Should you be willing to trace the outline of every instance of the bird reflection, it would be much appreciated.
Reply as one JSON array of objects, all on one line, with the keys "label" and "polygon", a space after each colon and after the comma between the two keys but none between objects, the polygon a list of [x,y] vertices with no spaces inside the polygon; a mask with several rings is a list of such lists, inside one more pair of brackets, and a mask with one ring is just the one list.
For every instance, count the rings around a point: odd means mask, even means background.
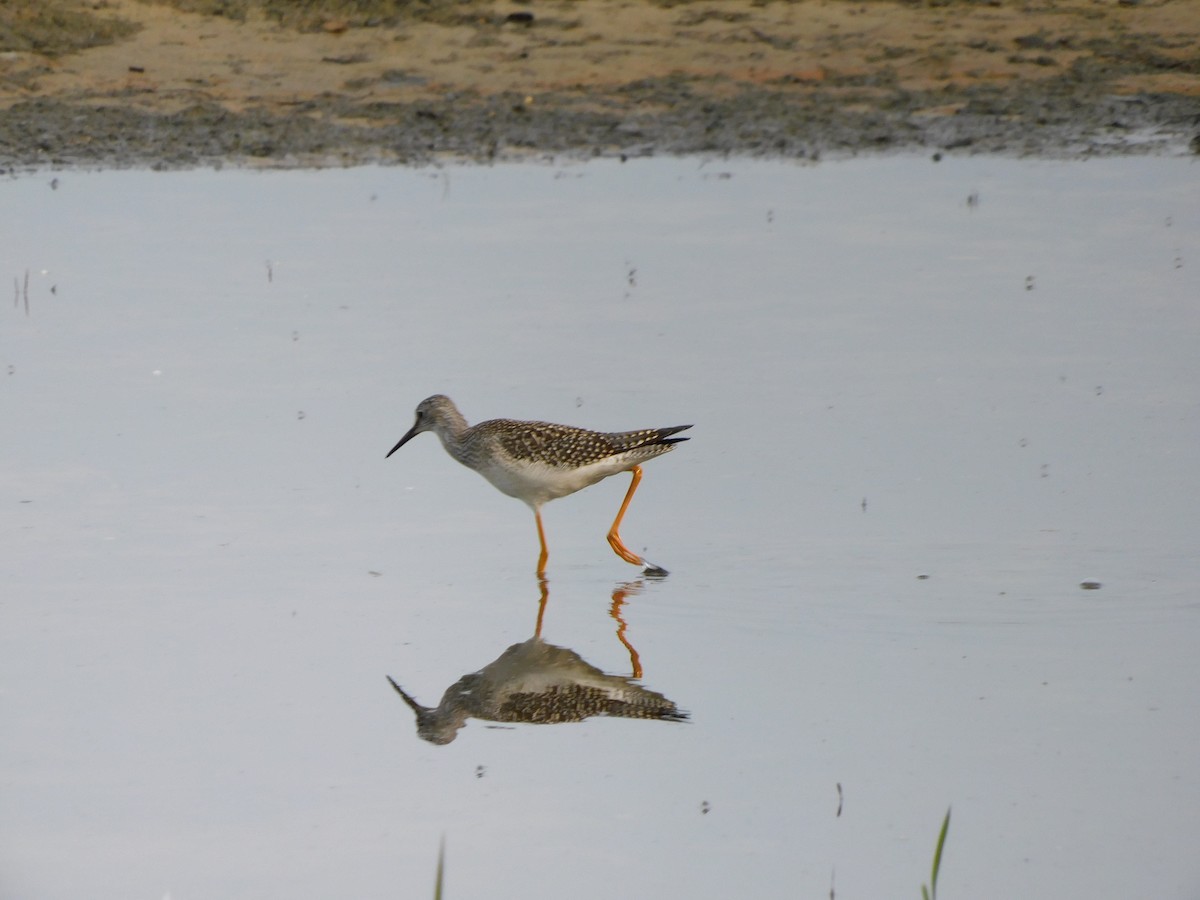
[{"label": "bird reflection", "polygon": [[507,723],[553,724],[582,721],[595,715],[680,722],[688,718],[670,699],[635,682],[642,676],[641,660],[626,635],[627,626],[620,610],[628,597],[640,592],[644,583],[637,581],[618,585],[613,593],[610,613],[617,622],[617,637],[630,653],[632,674],[628,676],[610,675],[591,665],[572,650],[544,642],[541,634],[548,596],[548,584],[543,578],[534,637],[509,647],[498,658],[476,672],[464,676],[446,690],[437,708],[422,706],[389,676],[388,681],[416,715],[418,737],[439,745],[451,743],[468,718]]}]

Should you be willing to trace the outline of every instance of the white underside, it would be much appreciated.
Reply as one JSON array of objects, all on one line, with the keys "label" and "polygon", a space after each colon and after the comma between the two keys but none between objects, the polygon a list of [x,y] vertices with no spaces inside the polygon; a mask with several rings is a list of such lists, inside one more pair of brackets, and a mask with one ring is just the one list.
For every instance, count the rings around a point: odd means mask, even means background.
[{"label": "white underside", "polygon": [[505,466],[481,466],[477,471],[503,493],[522,500],[534,508],[544,503],[573,493],[614,474],[632,469],[637,464],[637,460],[617,458],[608,459],[579,468],[567,469],[536,463],[508,460]]}]

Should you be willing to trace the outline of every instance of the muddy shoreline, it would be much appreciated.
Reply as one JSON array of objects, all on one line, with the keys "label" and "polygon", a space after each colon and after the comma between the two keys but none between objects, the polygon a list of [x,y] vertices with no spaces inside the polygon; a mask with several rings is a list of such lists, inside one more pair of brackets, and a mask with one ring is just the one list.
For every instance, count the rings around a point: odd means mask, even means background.
[{"label": "muddy shoreline", "polygon": [[[906,46],[883,30],[900,15],[946,16],[945,9],[861,7],[860,18],[876,15],[878,23],[862,29],[860,54],[832,16],[855,11],[850,4],[685,5],[681,8],[610,4],[610,16],[643,15],[612,27],[645,29],[637,44],[605,31],[602,6],[557,5],[559,19],[543,16],[516,28],[501,8],[485,3],[489,18],[467,23],[351,27],[338,21],[306,32],[261,18],[237,21],[138,3],[113,3],[113,13],[140,19],[135,33],[104,46],[55,55],[7,51],[0,73],[0,168],[280,166],[424,164],[449,158],[481,161],[536,157],[633,157],[688,154],[760,156],[802,160],[893,152],[986,153],[1060,158],[1143,153],[1200,153],[1200,55],[1184,34],[1121,30],[1121,41],[1080,36],[1062,24],[1062,5],[1051,6],[1058,24],[1022,19],[1014,38],[955,33],[953,41]],[[820,11],[831,34],[815,35],[804,15]],[[970,7],[980,29],[1005,24]],[[747,24],[753,10],[768,18]],[[1181,0],[1198,15],[1200,4]]]},{"label": "muddy shoreline", "polygon": [[745,91],[727,100],[685,96],[669,85],[645,85],[638,88],[653,97],[671,94],[671,110],[651,115],[573,109],[572,102],[543,102],[530,111],[519,94],[403,104],[365,111],[381,120],[370,127],[342,122],[348,104],[338,100],[316,101],[292,117],[257,108],[235,113],[216,104],[200,104],[176,113],[156,113],[118,106],[93,107],[48,99],[22,103],[7,110],[0,125],[0,167],[185,168],[228,164],[319,167],[365,164],[426,164],[445,158],[485,161],[542,156],[631,158],[659,155],[741,155],[806,160],[880,152],[985,153],[1061,158],[1148,153],[1200,152],[1194,103],[1173,97],[1097,97],[1082,101],[1072,92],[967,97],[964,111],[944,118],[919,115],[924,97],[896,96],[865,111],[849,111],[833,103],[789,104],[768,91]]}]

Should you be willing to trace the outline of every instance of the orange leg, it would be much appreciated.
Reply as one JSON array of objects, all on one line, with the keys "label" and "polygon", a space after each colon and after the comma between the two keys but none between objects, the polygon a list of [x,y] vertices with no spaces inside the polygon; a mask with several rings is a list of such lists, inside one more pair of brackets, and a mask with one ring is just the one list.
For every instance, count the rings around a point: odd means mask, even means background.
[{"label": "orange leg", "polygon": [[535,507],[534,512],[541,549],[536,574],[540,578],[544,575],[548,558],[548,549],[545,537],[544,530],[539,508]]},{"label": "orange leg", "polygon": [[616,554],[626,561],[634,565],[642,565],[646,562],[639,556],[630,551],[623,543],[619,534],[619,526],[642,477],[642,471],[640,466],[636,466],[631,469],[632,481],[618,513],[607,536],[608,542]]}]

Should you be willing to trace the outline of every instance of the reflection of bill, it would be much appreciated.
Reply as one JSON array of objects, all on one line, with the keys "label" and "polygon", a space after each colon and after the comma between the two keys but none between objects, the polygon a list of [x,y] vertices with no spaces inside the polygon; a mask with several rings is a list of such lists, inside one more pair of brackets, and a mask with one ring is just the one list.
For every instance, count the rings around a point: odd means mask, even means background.
[{"label": "reflection of bill", "polygon": [[621,585],[614,592],[611,613],[618,623],[618,637],[630,653],[633,672],[630,676],[609,675],[588,663],[572,650],[544,642],[540,635],[547,594],[546,584],[543,580],[536,633],[532,638],[509,647],[494,661],[478,671],[464,676],[444,692],[438,707],[422,706],[389,676],[388,681],[416,715],[418,736],[437,745],[451,743],[468,718],[505,723],[549,724],[579,722],[596,715],[681,722],[689,716],[668,698],[637,683],[642,665],[625,635],[626,625],[619,612],[626,596],[639,591],[641,584]]}]

